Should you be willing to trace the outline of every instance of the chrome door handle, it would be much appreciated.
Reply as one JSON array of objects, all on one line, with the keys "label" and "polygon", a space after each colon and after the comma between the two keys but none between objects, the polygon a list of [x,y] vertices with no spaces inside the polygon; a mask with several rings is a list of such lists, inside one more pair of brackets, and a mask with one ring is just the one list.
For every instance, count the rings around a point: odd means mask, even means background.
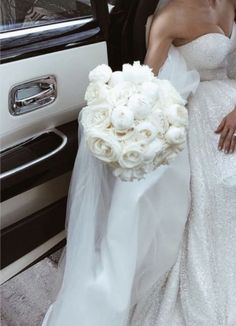
[{"label": "chrome door handle", "polygon": [[57,96],[57,89],[56,80],[55,76],[45,76],[38,79],[31,80],[25,83],[14,86],[11,90],[9,96],[9,110],[12,115],[21,115],[41,108],[52,103],[56,100]]},{"label": "chrome door handle", "polygon": [[15,100],[15,107],[19,107],[18,108],[27,106],[40,101],[45,100],[46,97],[53,96],[54,94],[54,90],[52,85],[50,85],[48,89],[39,93],[35,95],[18,100]]},{"label": "chrome door handle", "polygon": [[[34,140],[40,136],[45,135],[43,134],[53,133],[60,137],[61,138],[61,142],[59,146],[53,150],[46,154],[36,159],[21,165],[17,167],[10,170],[4,172],[0,174],[0,180],[4,179],[3,178],[11,176],[19,172],[35,165],[40,162],[45,160],[53,156],[59,152],[66,146],[68,139],[66,135],[62,132],[60,130],[56,129],[52,128],[54,129],[49,129],[45,131],[39,133],[33,136],[29,139],[24,140],[19,144],[14,146],[14,148],[16,147]],[[3,155],[8,152],[12,150],[11,148],[9,149],[4,151]]]}]

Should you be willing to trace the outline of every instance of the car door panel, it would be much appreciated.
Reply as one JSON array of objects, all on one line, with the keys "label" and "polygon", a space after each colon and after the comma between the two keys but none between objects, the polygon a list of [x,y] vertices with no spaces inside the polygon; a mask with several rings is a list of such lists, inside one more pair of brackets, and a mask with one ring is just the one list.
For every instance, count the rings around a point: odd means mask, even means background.
[{"label": "car door panel", "polygon": [[[33,164],[28,168],[16,170],[21,167],[21,159],[24,159],[24,154],[27,153],[27,159],[30,164],[33,160],[47,152],[50,153],[52,150],[51,144],[49,144],[49,139],[46,137],[42,139],[36,137],[33,141],[20,143],[20,146],[15,146],[5,150],[2,154],[1,160],[2,162],[2,170],[4,167],[7,171],[3,170],[2,175],[7,172],[11,173],[1,179],[1,201],[6,201],[13,197],[61,175],[71,170],[73,166],[75,157],[78,147],[78,125],[77,121],[73,121],[57,127],[56,130],[60,131],[67,139],[66,144],[62,149],[55,154],[35,164]],[[51,130],[55,129],[48,129],[43,131],[45,132]],[[8,151],[9,153],[9,160],[8,157]],[[14,173],[11,174],[12,170]],[[20,152],[18,156],[18,151]]]},{"label": "car door panel", "polygon": [[56,235],[34,249],[14,262],[10,264],[4,268],[1,269],[1,272],[0,285],[4,283],[13,277],[30,267],[36,263],[62,247],[66,245],[65,236],[65,231],[62,231]]},{"label": "car door panel", "polygon": [[[0,282],[4,282],[40,259],[49,253],[65,244],[65,233],[64,228],[67,198],[71,174],[78,148],[78,113],[85,104],[84,95],[88,82],[88,72],[100,63],[108,63],[106,39],[108,16],[106,0],[92,0],[95,12],[94,17],[80,20],[60,23],[53,26],[42,26],[25,30],[13,31],[2,36],[2,63],[0,67],[0,132],[2,169],[1,174],[1,190],[2,278]],[[12,115],[9,109],[10,92],[13,87],[47,76],[55,76],[57,97],[53,103],[21,115]],[[52,136],[53,132],[63,134],[66,141],[61,149],[59,140]],[[23,89],[21,95],[27,99],[29,89]],[[45,155],[53,151],[53,155]],[[58,152],[54,150],[60,148]]]},{"label": "car door panel", "polygon": [[[48,242],[54,245],[58,245],[55,241],[62,241],[61,236],[57,237],[57,234],[63,232],[66,212],[66,206],[69,183],[67,178],[67,183],[62,184],[63,189],[60,189],[61,195],[58,201],[58,189],[45,198],[46,193],[53,189],[55,182],[55,178],[63,178],[66,172],[71,173],[78,148],[78,130],[77,122],[74,121],[56,128],[67,136],[68,142],[61,152],[50,158],[35,165],[29,169],[22,170],[14,175],[1,179],[3,206],[7,212],[15,205],[15,209],[11,216],[11,221],[6,221],[6,217],[1,213],[1,217],[5,222],[5,226],[1,231],[2,256],[1,263],[1,267],[4,275],[8,275],[8,279],[11,275],[10,271],[14,270],[18,270],[22,263],[21,257],[25,257],[22,261],[31,263],[32,253],[42,255],[43,249],[48,250]],[[43,202],[44,205],[37,211],[33,201],[33,197],[35,192],[37,193],[37,203]],[[24,216],[20,205],[16,203],[17,196],[20,196],[22,206],[27,215]],[[40,186],[44,187],[42,192],[37,191]],[[60,183],[63,180],[56,180]],[[35,255],[35,259],[40,258]],[[6,276],[1,281],[5,281]],[[50,241],[51,237],[55,240]],[[29,255],[29,260],[26,256]]]},{"label": "car door panel", "polygon": [[[85,104],[84,99],[85,90],[88,83],[88,72],[98,64],[102,62],[107,62],[106,42],[95,43],[90,45],[57,52],[26,59],[19,61],[3,64],[0,67],[0,72],[1,80],[0,84],[1,94],[1,108],[2,106],[0,127],[1,133],[2,150],[8,147],[20,142],[26,138],[47,128],[51,128],[63,123],[76,119],[78,115],[78,110]],[[12,87],[26,82],[33,79],[38,79],[48,75],[56,75],[58,96],[55,102],[47,106],[19,116],[12,116],[9,112],[9,94]]]},{"label": "car door panel", "polygon": [[[68,195],[67,194],[71,176],[71,171],[68,172],[57,177],[53,178],[48,181],[42,181],[42,183],[35,187],[36,183],[27,191],[19,190],[19,194],[9,198],[1,203],[1,230],[36,212],[48,206],[54,202],[59,200]],[[12,189],[17,193],[16,186]]]}]

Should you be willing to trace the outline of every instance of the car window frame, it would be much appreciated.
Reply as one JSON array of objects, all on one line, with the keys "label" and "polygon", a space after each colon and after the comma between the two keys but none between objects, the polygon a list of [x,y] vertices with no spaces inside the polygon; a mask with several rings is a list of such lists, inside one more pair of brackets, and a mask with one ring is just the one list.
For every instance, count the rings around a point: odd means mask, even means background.
[{"label": "car window frame", "polygon": [[107,41],[108,34],[109,14],[107,2],[106,0],[91,0],[91,5],[93,9],[94,15],[89,18],[82,17],[73,19],[69,19],[65,21],[20,29],[16,30],[5,31],[0,33],[0,44],[1,56],[0,60],[1,64],[15,61],[35,56],[73,48],[104,41]]},{"label": "car window frame", "polygon": [[[50,21],[49,19],[44,21],[41,22],[43,23],[39,23],[40,21],[35,20],[40,24],[34,24],[26,26],[19,26],[18,28],[17,24],[22,24],[23,22],[23,21],[20,23],[18,22],[11,24],[8,25],[12,26],[8,29],[5,25],[5,29],[0,29],[0,34],[10,32],[24,30],[36,27],[43,26],[51,25],[60,23],[67,22],[80,19],[93,18],[94,14],[95,14],[93,0],[90,0],[91,13],[90,15],[76,16],[69,18],[64,17],[64,18],[54,20]],[[44,9],[43,6],[42,9]],[[15,25],[15,29],[14,26],[14,24]]]}]

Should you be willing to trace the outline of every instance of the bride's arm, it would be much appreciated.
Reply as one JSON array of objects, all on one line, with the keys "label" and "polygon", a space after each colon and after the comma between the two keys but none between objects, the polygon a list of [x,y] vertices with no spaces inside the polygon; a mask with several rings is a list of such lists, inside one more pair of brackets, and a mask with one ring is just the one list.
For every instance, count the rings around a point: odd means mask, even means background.
[{"label": "bride's arm", "polygon": [[169,50],[174,39],[173,31],[170,29],[170,25],[165,16],[161,17],[155,18],[154,17],[151,27],[148,40],[148,45],[146,54],[144,64],[146,64],[152,68],[155,75],[157,75],[161,67],[164,63],[167,58]]},{"label": "bride's arm", "polygon": [[[216,133],[222,134],[220,136],[220,137],[218,146],[219,150],[223,150],[226,153],[233,153],[236,149],[236,105],[234,109],[234,110],[227,115],[221,122],[217,129],[216,128]],[[235,23],[236,21],[236,0],[234,0],[235,16]]]}]

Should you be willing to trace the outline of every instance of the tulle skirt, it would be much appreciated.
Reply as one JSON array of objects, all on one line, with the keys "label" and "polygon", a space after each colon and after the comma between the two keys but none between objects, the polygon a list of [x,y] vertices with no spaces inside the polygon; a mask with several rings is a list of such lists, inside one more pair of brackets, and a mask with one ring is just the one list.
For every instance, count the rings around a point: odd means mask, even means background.
[{"label": "tulle skirt", "polygon": [[[163,278],[169,271],[177,259],[190,206],[190,173],[189,156],[187,146],[171,165],[163,166],[146,176],[144,180],[127,183],[115,178],[108,167],[93,157],[88,150],[84,141],[83,128],[79,126],[79,136],[80,144],[73,171],[68,198],[66,227],[67,233],[67,244],[60,262],[60,270],[54,303],[50,307],[43,321],[43,326],[79,326],[126,326],[133,308],[150,290],[154,284]],[[185,99],[198,88],[199,81],[199,74],[195,71],[188,70],[184,59],[175,48],[171,47],[168,57],[158,76],[161,79],[169,79]]]}]

